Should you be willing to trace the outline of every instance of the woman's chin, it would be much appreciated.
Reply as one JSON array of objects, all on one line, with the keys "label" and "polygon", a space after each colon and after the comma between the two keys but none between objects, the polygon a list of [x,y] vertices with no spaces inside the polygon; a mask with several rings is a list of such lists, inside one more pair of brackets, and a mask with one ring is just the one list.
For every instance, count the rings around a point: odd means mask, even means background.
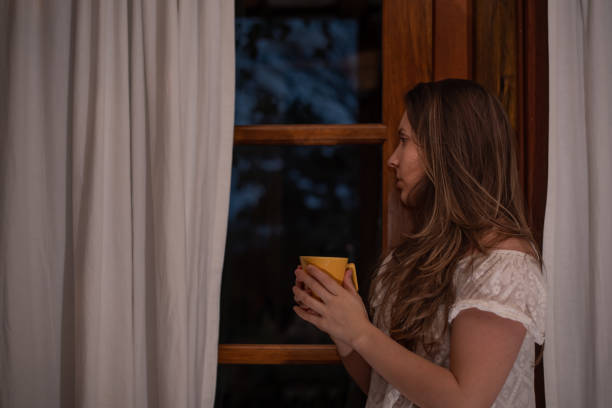
[{"label": "woman's chin", "polygon": [[400,191],[399,199],[402,204],[407,207],[412,207],[413,205],[412,201],[410,198],[408,193],[404,191]]},{"label": "woman's chin", "polygon": [[416,201],[414,195],[415,194],[410,194],[410,191],[401,190],[400,192],[400,196],[399,197],[401,202],[405,207],[410,208],[415,208],[416,206]]}]

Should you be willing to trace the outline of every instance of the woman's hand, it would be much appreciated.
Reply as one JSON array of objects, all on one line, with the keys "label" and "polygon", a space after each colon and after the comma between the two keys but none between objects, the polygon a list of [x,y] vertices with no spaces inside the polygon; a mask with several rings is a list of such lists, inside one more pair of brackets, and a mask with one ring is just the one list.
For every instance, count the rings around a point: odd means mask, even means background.
[{"label": "woman's hand", "polygon": [[[352,352],[354,342],[370,324],[365,307],[360,297],[357,293],[353,285],[350,274],[345,274],[344,286],[340,286],[335,280],[316,267],[309,265],[306,271],[299,267],[295,271],[297,284],[293,287],[294,297],[299,306],[294,306],[294,311],[302,318],[328,334],[337,345],[339,354],[343,357]],[[319,299],[315,298],[312,294],[316,295]]]},{"label": "woman's hand", "polygon": [[[340,357],[345,357],[349,355],[354,349],[348,344],[334,337],[330,336],[331,339],[337,347],[337,351]],[[297,274],[297,270],[302,270],[301,266],[298,266],[295,271],[296,275],[296,286],[300,289],[305,290],[309,295],[313,294],[311,290],[305,286],[304,282],[298,279]],[[345,273],[345,280],[344,284],[352,286],[352,271],[348,268]],[[296,301],[299,307],[306,313],[310,313],[316,316],[320,316],[319,315],[306,306],[300,301]]]}]

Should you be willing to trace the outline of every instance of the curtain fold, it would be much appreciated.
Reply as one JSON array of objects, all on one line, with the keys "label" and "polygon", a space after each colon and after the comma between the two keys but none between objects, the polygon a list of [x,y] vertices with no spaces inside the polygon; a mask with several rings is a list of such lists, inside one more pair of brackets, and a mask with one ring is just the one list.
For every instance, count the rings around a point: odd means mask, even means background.
[{"label": "curtain fold", "polygon": [[91,0],[55,3],[0,1],[0,53],[0,89],[6,97],[0,104],[0,297],[0,405],[14,407],[212,407],[216,380],[220,288],[229,201],[234,112],[234,2],[209,0],[99,2]]},{"label": "curtain fold", "polygon": [[547,407],[612,407],[612,391],[608,385],[612,374],[612,320],[609,314],[612,307],[612,276],[610,272],[612,241],[612,219],[609,214],[612,203],[612,147],[610,107],[612,103],[612,50],[609,43],[612,36],[612,2],[605,0],[561,0],[548,3],[550,94],[549,176],[543,252],[549,286],[549,312],[544,359]]}]

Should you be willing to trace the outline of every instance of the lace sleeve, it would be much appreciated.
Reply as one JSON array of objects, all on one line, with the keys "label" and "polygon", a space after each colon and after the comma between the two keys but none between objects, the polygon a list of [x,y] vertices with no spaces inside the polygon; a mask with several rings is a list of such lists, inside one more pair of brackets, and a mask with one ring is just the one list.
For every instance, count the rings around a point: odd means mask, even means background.
[{"label": "lace sleeve", "polygon": [[496,250],[480,262],[475,262],[473,268],[464,264],[459,265],[455,276],[456,300],[449,313],[449,324],[462,311],[470,308],[474,308],[494,313],[502,317],[514,320],[523,324],[536,343],[540,344],[544,343],[546,303],[546,293],[544,281],[538,262],[529,255],[517,251],[505,250]]}]

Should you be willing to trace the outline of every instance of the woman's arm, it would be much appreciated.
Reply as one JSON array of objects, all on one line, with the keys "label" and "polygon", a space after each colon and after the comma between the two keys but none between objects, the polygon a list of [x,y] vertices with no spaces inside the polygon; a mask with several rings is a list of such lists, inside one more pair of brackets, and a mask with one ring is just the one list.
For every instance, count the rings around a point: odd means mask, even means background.
[{"label": "woman's arm", "polygon": [[471,309],[463,311],[454,320],[451,327],[450,369],[443,368],[411,352],[389,337],[370,323],[361,300],[357,294],[340,286],[323,272],[310,267],[308,271],[297,271],[298,279],[302,281],[320,297],[321,302],[299,288],[293,288],[297,300],[316,313],[306,313],[298,307],[294,309],[299,316],[339,340],[349,345],[375,370],[407,398],[422,407],[488,407],[494,402],[506,379],[519,352],[526,330],[522,324],[512,320],[502,318],[492,313]]},{"label": "woman's arm", "polygon": [[489,407],[493,404],[507,377],[519,352],[526,330],[522,324],[512,320],[502,318],[494,314],[474,309],[469,309],[460,313],[453,322],[451,333],[450,369],[443,368],[409,351],[373,326],[355,339],[354,348],[378,373],[410,400],[422,407]]},{"label": "woman's arm", "polygon": [[367,395],[369,390],[371,371],[371,366],[363,359],[359,353],[353,350],[348,355],[344,356],[340,355],[345,368],[349,374],[362,391]]}]

